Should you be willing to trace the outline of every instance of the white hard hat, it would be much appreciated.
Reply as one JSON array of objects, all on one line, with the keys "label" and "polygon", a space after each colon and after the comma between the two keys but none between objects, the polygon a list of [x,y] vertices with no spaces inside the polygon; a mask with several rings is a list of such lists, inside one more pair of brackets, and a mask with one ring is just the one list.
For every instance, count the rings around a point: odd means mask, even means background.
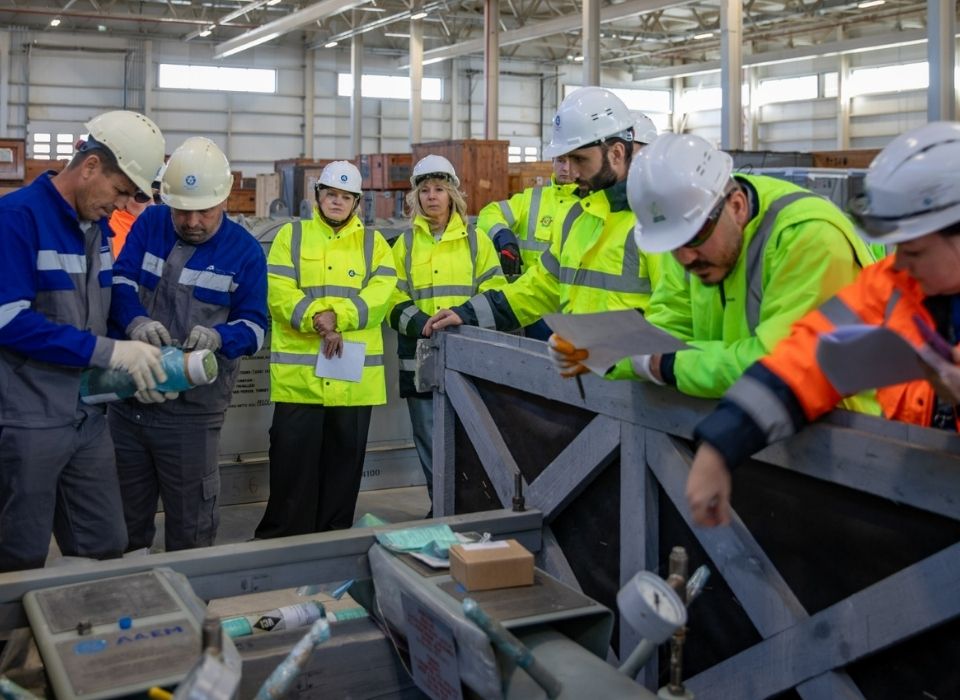
[{"label": "white hard hat", "polygon": [[228,198],[233,184],[233,178],[228,160],[218,146],[206,137],[192,137],[185,140],[183,144],[174,151],[165,167],[160,184],[160,197],[164,203],[175,209],[190,211],[197,211],[207,209],[223,202]]},{"label": "white hard hat", "polygon": [[627,179],[627,196],[629,205],[637,220],[634,232],[638,247],[647,252],[655,253],[672,251],[689,242],[703,226],[711,212],[725,195],[733,168],[732,157],[716,149],[701,137],[689,134],[664,133],[634,156]]},{"label": "white hard hat", "polygon": [[572,91],[561,103],[553,120],[553,131],[551,140],[543,150],[544,158],[553,158],[613,137],[618,137],[628,141],[633,141],[634,119],[621,99],[608,90],[593,85]]},{"label": "white hard hat", "polygon": [[347,161],[334,161],[324,167],[316,184],[316,189],[328,187],[344,191],[358,195],[362,195],[362,175],[355,165]]},{"label": "white hard hat", "polygon": [[886,146],[872,162],[865,178],[865,194],[850,201],[850,211],[862,237],[871,242],[893,244],[918,238],[938,231],[960,221],[960,122],[931,122],[902,134]]},{"label": "white hard hat", "polygon": [[636,113],[636,117],[634,127],[634,141],[641,144],[650,144],[658,135],[657,129],[654,123],[650,117],[643,113]]},{"label": "white hard hat", "polygon": [[114,156],[121,171],[144,193],[148,195],[152,192],[152,185],[164,161],[165,147],[164,137],[155,123],[144,115],[132,111],[118,110],[97,115],[84,125],[92,139],[107,147]]},{"label": "white hard hat", "polygon": [[460,181],[450,161],[442,156],[430,154],[418,161],[415,165],[412,172],[410,182],[415,188],[422,180],[432,177],[437,177],[449,179],[455,187],[460,187]]}]

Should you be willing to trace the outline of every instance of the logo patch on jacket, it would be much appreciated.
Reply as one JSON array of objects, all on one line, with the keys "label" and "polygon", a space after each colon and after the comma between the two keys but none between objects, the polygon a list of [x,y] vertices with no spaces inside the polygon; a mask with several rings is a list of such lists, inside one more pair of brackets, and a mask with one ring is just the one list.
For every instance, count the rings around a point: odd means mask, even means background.
[{"label": "logo patch on jacket", "polygon": [[540,220],[539,225],[542,227],[548,227],[552,224],[553,218],[549,215],[544,215]]},{"label": "logo patch on jacket", "polygon": [[357,273],[356,272],[355,270],[351,269],[348,272],[348,276],[351,277],[355,277]]}]

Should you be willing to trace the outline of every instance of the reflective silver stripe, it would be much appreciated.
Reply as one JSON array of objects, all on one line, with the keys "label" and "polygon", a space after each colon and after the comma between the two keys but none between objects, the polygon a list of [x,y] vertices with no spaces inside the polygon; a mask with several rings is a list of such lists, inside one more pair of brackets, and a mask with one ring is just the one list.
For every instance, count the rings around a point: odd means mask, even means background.
[{"label": "reflective silver stripe", "polygon": [[835,326],[853,325],[862,323],[861,319],[839,296],[835,296],[830,299],[820,306],[819,311]]},{"label": "reflective silver stripe", "polygon": [[297,276],[294,267],[274,264],[268,264],[268,273],[296,280]]},{"label": "reflective silver stripe", "polygon": [[562,226],[561,237],[561,250],[566,241],[572,228],[574,222],[580,215],[583,211],[582,204],[578,203],[573,205],[566,215]]},{"label": "reflective silver stripe", "polygon": [[[472,268],[473,285],[475,289],[477,282],[477,272],[476,270],[478,246],[476,230],[473,225],[467,227],[467,236],[470,253],[470,257]],[[469,295],[473,293],[471,288],[471,291],[466,293]]]},{"label": "reflective silver stripe", "polygon": [[502,274],[502,271],[499,265],[494,265],[477,277],[475,284],[475,289],[478,289],[483,283],[492,278]]},{"label": "reflective silver stripe", "polygon": [[302,243],[302,224],[300,219],[291,222],[292,231],[291,236],[291,259],[294,270],[294,278],[299,287],[301,276],[301,272],[300,268],[301,264],[300,260]]},{"label": "reflective silver stripe", "polygon": [[20,300],[0,305],[0,330],[7,325],[23,310],[30,308],[30,302],[23,300]]},{"label": "reflective silver stripe", "polygon": [[305,296],[296,305],[292,313],[290,321],[293,328],[299,330],[304,316],[312,301],[309,297]]},{"label": "reflective silver stripe", "polygon": [[560,278],[560,265],[557,259],[549,249],[541,255],[540,261],[550,274],[557,278]]},{"label": "reflective silver stripe", "polygon": [[69,274],[85,274],[87,270],[87,262],[85,256],[81,254],[73,254],[59,253],[54,250],[39,250],[37,256],[37,271],[63,271]]},{"label": "reflective silver stripe", "polygon": [[795,191],[787,194],[773,201],[765,212],[756,232],[748,245],[746,266],[747,296],[745,305],[748,327],[752,335],[760,321],[760,311],[763,294],[763,273],[762,264],[765,247],[773,231],[779,214],[792,203],[802,199],[819,196],[811,192],[803,191]]},{"label": "reflective silver stripe", "polygon": [[237,285],[233,281],[232,276],[218,273],[208,270],[195,270],[187,268],[183,268],[179,277],[179,283],[188,286],[193,286],[220,292],[233,292],[237,289]]},{"label": "reflective silver stripe", "polygon": [[398,278],[397,287],[400,291],[404,293],[408,296],[410,296],[410,286],[407,280]]},{"label": "reflective silver stripe", "polygon": [[362,329],[366,327],[369,317],[369,309],[368,305],[362,297],[358,293],[352,300],[357,308],[358,314],[357,328]]},{"label": "reflective silver stripe", "polygon": [[529,238],[519,241],[519,247],[523,250],[531,250],[543,252],[550,248],[550,242],[546,241],[541,241],[534,238]]},{"label": "reflective silver stripe", "polygon": [[[270,361],[274,364],[315,366],[317,361],[317,354],[313,353],[309,353],[271,352]],[[374,355],[365,355],[364,366],[383,366],[384,360],[382,353]]]},{"label": "reflective silver stripe", "polygon": [[[640,253],[636,243],[636,236],[633,235],[633,227],[631,227],[624,241],[624,255],[621,270],[621,275],[626,278],[630,278],[639,279],[640,273]],[[649,279],[644,279],[646,290],[645,294],[650,292],[650,284]]]},{"label": "reflective silver stripe", "polygon": [[165,260],[146,251],[141,264],[141,269],[158,277],[162,277]]},{"label": "reflective silver stripe", "polygon": [[102,251],[100,254],[100,271],[108,271],[113,269],[113,257],[110,251]]},{"label": "reflective silver stripe", "polygon": [[794,433],[793,425],[787,408],[770,389],[761,382],[750,376],[744,375],[726,392],[725,398],[735,403],[752,418],[765,434],[769,443],[788,437]]},{"label": "reflective silver stripe", "polygon": [[252,321],[245,319],[239,319],[226,324],[229,325],[243,325],[249,328],[255,335],[257,343],[255,352],[259,351],[264,343],[265,335],[264,329]]},{"label": "reflective silver stripe", "polygon": [[887,321],[891,316],[895,307],[899,301],[901,296],[900,290],[894,289],[886,305],[884,315],[884,320]]},{"label": "reflective silver stripe", "polygon": [[511,229],[505,225],[500,223],[497,223],[490,228],[487,232],[488,237],[492,239],[501,231],[508,231],[512,234],[513,233]]},{"label": "reflective silver stripe", "polygon": [[361,287],[365,287],[374,273],[372,269],[375,238],[375,234],[371,231],[363,230],[363,256],[365,270],[366,270]]},{"label": "reflective silver stripe", "polygon": [[402,371],[407,371],[414,372],[416,369],[416,359],[402,359],[402,357],[399,361],[399,369]]},{"label": "reflective silver stripe", "polygon": [[636,272],[631,276],[581,269],[562,267],[559,276],[561,284],[595,289],[610,292],[647,294],[651,293],[650,279],[638,277]]},{"label": "reflective silver stripe", "polygon": [[397,276],[395,269],[387,266],[380,266],[373,271],[373,275],[380,276],[394,277]]},{"label": "reflective silver stripe", "polygon": [[405,255],[404,264],[407,282],[407,286],[406,291],[408,296],[412,296],[413,292],[412,267],[412,249],[414,240],[413,235],[413,229],[407,231],[403,233],[405,248]]},{"label": "reflective silver stripe", "polygon": [[134,290],[139,291],[139,287],[138,283],[128,278],[119,275],[115,275],[112,281],[113,285],[119,285],[121,284],[131,286]]},{"label": "reflective silver stripe", "polygon": [[507,200],[500,200],[498,203],[500,210],[509,228],[511,228],[516,224],[516,219],[512,210],[511,209]]},{"label": "reflective silver stripe", "polygon": [[357,288],[340,285],[319,285],[317,286],[310,286],[302,288],[303,293],[312,299],[317,299],[323,297],[338,297],[352,299],[358,297],[359,291]]},{"label": "reflective silver stripe", "polygon": [[527,240],[531,241],[535,239],[535,233],[538,226],[539,211],[541,203],[543,191],[543,186],[533,188],[531,195],[531,199],[527,214],[528,219],[527,226]]},{"label": "reflective silver stripe", "polygon": [[438,285],[421,289],[413,289],[412,296],[415,300],[428,299],[444,296],[472,296],[475,287],[471,285]]},{"label": "reflective silver stripe", "polygon": [[414,304],[410,304],[401,314],[398,320],[398,325],[405,335],[409,335],[411,330],[410,325],[420,309]]},{"label": "reflective silver stripe", "polygon": [[488,298],[485,294],[481,294],[470,300],[472,306],[476,315],[478,327],[492,329],[496,329],[495,319],[492,306]]}]

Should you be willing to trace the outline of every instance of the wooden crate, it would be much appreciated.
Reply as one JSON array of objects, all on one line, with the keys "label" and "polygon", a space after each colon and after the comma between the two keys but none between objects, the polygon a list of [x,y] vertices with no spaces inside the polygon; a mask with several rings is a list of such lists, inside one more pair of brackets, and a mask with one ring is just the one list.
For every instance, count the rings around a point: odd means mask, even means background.
[{"label": "wooden crate", "polygon": [[306,199],[312,203],[316,201],[314,189],[322,171],[322,168],[303,168],[301,173],[302,181],[302,199]]},{"label": "wooden crate", "polygon": [[364,192],[362,206],[364,224],[371,225],[377,219],[404,218],[403,206],[406,192],[401,190],[369,190]]},{"label": "wooden crate", "polygon": [[371,188],[377,190],[410,190],[410,179],[413,163],[413,157],[411,153],[395,154],[384,153],[371,157]]},{"label": "wooden crate", "polygon": [[468,214],[476,215],[483,206],[492,201],[504,199],[509,195],[508,148],[510,142],[498,140],[454,140],[413,144],[413,163],[430,154],[442,155],[451,161],[461,182],[461,188],[466,195]]},{"label": "wooden crate", "polygon": [[553,166],[551,161],[539,161],[523,163],[512,163],[508,164],[510,195],[532,187],[550,185],[553,172]]},{"label": "wooden crate", "polygon": [[54,170],[58,172],[64,169],[68,161],[64,160],[34,159],[26,159],[23,181],[25,185],[33,182],[39,175],[48,170]]},{"label": "wooden crate", "polygon": [[25,173],[25,139],[0,139],[0,181],[22,183]]},{"label": "wooden crate", "polygon": [[855,149],[853,150],[821,151],[813,151],[813,167],[826,168],[868,168],[875,157],[879,153],[879,149]]},{"label": "wooden crate", "polygon": [[280,175],[277,173],[267,173],[256,175],[255,198],[255,215],[258,217],[265,217],[269,216],[269,204],[280,196]]},{"label": "wooden crate", "polygon": [[227,201],[227,211],[232,214],[254,214],[256,210],[256,191],[252,189],[239,189],[231,191]]},{"label": "wooden crate", "polygon": [[356,157],[355,163],[360,171],[362,180],[361,185],[363,190],[373,189],[372,172],[372,159],[379,157],[374,154],[362,154]]}]

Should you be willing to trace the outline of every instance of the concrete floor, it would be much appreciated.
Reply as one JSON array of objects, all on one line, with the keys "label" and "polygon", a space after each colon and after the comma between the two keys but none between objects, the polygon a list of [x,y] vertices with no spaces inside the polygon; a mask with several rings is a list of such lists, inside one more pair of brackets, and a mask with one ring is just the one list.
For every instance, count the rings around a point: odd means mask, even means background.
[{"label": "concrete floor", "polygon": [[[429,509],[430,505],[425,485],[360,492],[355,517],[356,519],[368,512],[388,522],[399,522],[422,519]],[[215,544],[225,544],[245,542],[253,538],[255,529],[261,518],[266,505],[265,501],[256,503],[226,506],[220,509],[220,523]],[[156,515],[157,534],[151,552],[155,553],[164,551],[163,512]],[[47,562],[48,566],[68,562],[61,556],[54,540],[52,540]]]}]

